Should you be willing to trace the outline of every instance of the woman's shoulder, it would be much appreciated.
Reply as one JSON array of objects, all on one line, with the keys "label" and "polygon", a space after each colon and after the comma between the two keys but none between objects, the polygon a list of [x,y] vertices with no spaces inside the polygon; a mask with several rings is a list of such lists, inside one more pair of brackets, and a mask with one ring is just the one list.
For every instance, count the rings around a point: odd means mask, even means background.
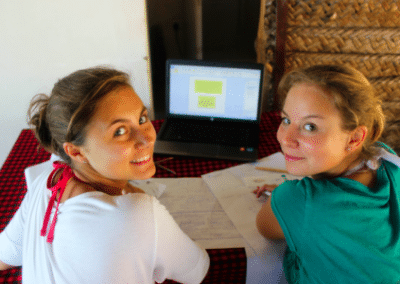
[{"label": "woman's shoulder", "polygon": [[283,202],[285,203],[290,202],[299,202],[306,199],[307,192],[312,185],[313,184],[309,183],[313,181],[308,178],[304,177],[305,178],[289,180],[285,181],[276,188],[273,192],[272,197],[273,201],[278,203]]},{"label": "woman's shoulder", "polygon": [[295,202],[303,200],[304,202],[307,200],[318,199],[320,195],[335,194],[343,192],[343,188],[349,186],[345,181],[336,178],[332,179],[314,179],[310,177],[305,177],[295,180],[290,180],[286,181],[274,190],[274,196],[286,200],[292,200]]},{"label": "woman's shoulder", "polygon": [[67,218],[71,218],[71,220],[75,220],[76,218],[85,220],[88,222],[96,222],[100,221],[109,224],[117,223],[123,226],[128,226],[140,224],[153,224],[155,219],[155,211],[154,207],[156,202],[153,197],[146,194],[138,193],[116,196],[112,196],[99,191],[94,191],[79,195],[64,202],[60,208],[60,212]]},{"label": "woman's shoulder", "polygon": [[132,210],[143,209],[153,205],[158,202],[154,197],[149,195],[145,193],[129,193],[121,195],[110,195],[106,193],[99,191],[92,190],[76,196],[67,200],[68,201],[64,202],[69,204],[76,203],[93,204],[91,205],[99,204],[103,204],[99,206],[106,206],[106,208],[112,207],[116,209],[127,209]]},{"label": "woman's shoulder", "polygon": [[302,177],[304,178],[293,180],[288,180],[283,183],[274,190],[273,194],[274,200],[280,200],[280,202],[291,203],[296,204],[310,202],[319,199],[321,196],[332,193],[342,192],[342,184],[334,181],[335,180],[323,179],[317,180],[310,177]]},{"label": "woman's shoulder", "polygon": [[39,182],[47,182],[47,180],[52,171],[54,170],[53,163],[57,161],[62,163],[62,160],[57,156],[53,154],[52,154],[49,160],[46,161],[26,168],[24,171],[26,182],[28,186],[28,190],[29,190],[31,186]]},{"label": "woman's shoulder", "polygon": [[306,190],[322,183],[324,183],[324,181],[319,180],[315,180],[309,177],[303,177],[301,178],[289,180],[284,181],[281,185],[278,186],[278,188],[288,189],[289,190],[294,187],[301,190],[302,189]]},{"label": "woman's shoulder", "polygon": [[53,169],[53,165],[52,167],[53,162],[51,160],[35,165],[29,167],[24,170],[25,178],[28,189],[29,191],[40,183],[40,185],[45,184],[47,181],[48,176],[49,176]]}]

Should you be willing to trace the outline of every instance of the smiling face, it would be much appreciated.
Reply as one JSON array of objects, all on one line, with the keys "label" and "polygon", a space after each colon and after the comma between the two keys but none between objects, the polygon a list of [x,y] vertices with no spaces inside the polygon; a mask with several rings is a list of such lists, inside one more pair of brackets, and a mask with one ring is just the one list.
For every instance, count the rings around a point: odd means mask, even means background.
[{"label": "smiling face", "polygon": [[153,159],[153,152],[156,135],[154,127],[148,117],[148,113],[142,102],[133,89],[126,87],[121,87],[116,90],[111,92],[99,101],[94,115],[87,126],[86,138],[85,143],[81,148],[81,152],[83,156],[90,168],[90,176],[98,181],[105,183],[104,180],[110,180],[116,183],[120,182],[123,183],[128,180],[145,179],[152,177],[155,172],[155,165]]},{"label": "smiling face", "polygon": [[343,125],[341,117],[339,112],[334,105],[328,94],[321,88],[314,84],[306,83],[300,83],[293,86],[288,93],[282,111],[282,121],[278,130],[277,137],[285,157],[287,169],[289,173],[296,175],[319,177],[337,176],[344,172],[352,161],[350,159],[350,155],[347,149],[351,140],[351,133],[343,130],[341,126]]}]

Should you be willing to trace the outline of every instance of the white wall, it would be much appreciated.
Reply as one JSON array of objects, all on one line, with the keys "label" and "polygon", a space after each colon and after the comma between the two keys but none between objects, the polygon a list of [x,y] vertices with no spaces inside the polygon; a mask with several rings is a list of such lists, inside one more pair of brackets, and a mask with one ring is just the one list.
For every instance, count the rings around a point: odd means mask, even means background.
[{"label": "white wall", "polygon": [[151,96],[150,67],[148,57],[149,51],[145,0],[37,0],[33,1],[13,0],[1,0],[0,5],[0,140],[0,166],[3,164],[21,130],[28,127],[26,114],[31,99],[36,93],[43,92],[49,94],[54,83],[60,78],[78,69],[99,65],[110,65],[131,74],[133,86],[153,117],[153,108]]}]

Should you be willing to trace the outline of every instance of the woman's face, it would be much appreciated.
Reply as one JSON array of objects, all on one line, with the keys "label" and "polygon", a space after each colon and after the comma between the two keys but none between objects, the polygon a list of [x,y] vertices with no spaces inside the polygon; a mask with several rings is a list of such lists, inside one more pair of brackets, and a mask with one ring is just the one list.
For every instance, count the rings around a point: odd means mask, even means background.
[{"label": "woman's face", "polygon": [[82,151],[90,167],[99,175],[99,179],[104,178],[115,181],[123,181],[139,179],[146,179],[152,177],[155,173],[155,165],[153,159],[153,152],[156,135],[154,127],[148,117],[148,113],[141,100],[131,87],[121,87],[105,96],[99,102],[95,113],[87,127],[86,138]]},{"label": "woman's face", "polygon": [[316,85],[308,83],[300,83],[292,87],[288,92],[281,115],[282,120],[277,133],[277,137],[285,157],[286,165],[288,172],[295,175],[308,176],[336,176],[342,173],[349,165],[347,158],[349,154],[346,150],[351,137],[350,133],[342,130],[342,120],[339,113],[328,94],[321,88]]}]

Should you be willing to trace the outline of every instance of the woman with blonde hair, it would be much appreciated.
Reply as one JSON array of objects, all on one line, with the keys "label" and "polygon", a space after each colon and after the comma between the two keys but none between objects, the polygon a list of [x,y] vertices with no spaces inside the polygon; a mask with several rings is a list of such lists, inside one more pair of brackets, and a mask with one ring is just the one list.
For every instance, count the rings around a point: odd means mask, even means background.
[{"label": "woman with blonde hair", "polygon": [[284,260],[285,275],[289,283],[400,283],[400,159],[388,146],[378,141],[384,126],[384,116],[378,99],[371,84],[360,72],[351,67],[328,65],[320,65],[289,72],[283,77],[278,88],[278,94],[282,101],[281,117],[282,121],[276,134],[286,161],[286,168],[290,174],[306,177],[296,180],[286,181],[278,187],[267,185],[255,192],[259,197],[265,190],[272,191],[272,195],[259,212],[257,218],[257,226],[261,234],[270,239],[286,239],[287,249]]}]

